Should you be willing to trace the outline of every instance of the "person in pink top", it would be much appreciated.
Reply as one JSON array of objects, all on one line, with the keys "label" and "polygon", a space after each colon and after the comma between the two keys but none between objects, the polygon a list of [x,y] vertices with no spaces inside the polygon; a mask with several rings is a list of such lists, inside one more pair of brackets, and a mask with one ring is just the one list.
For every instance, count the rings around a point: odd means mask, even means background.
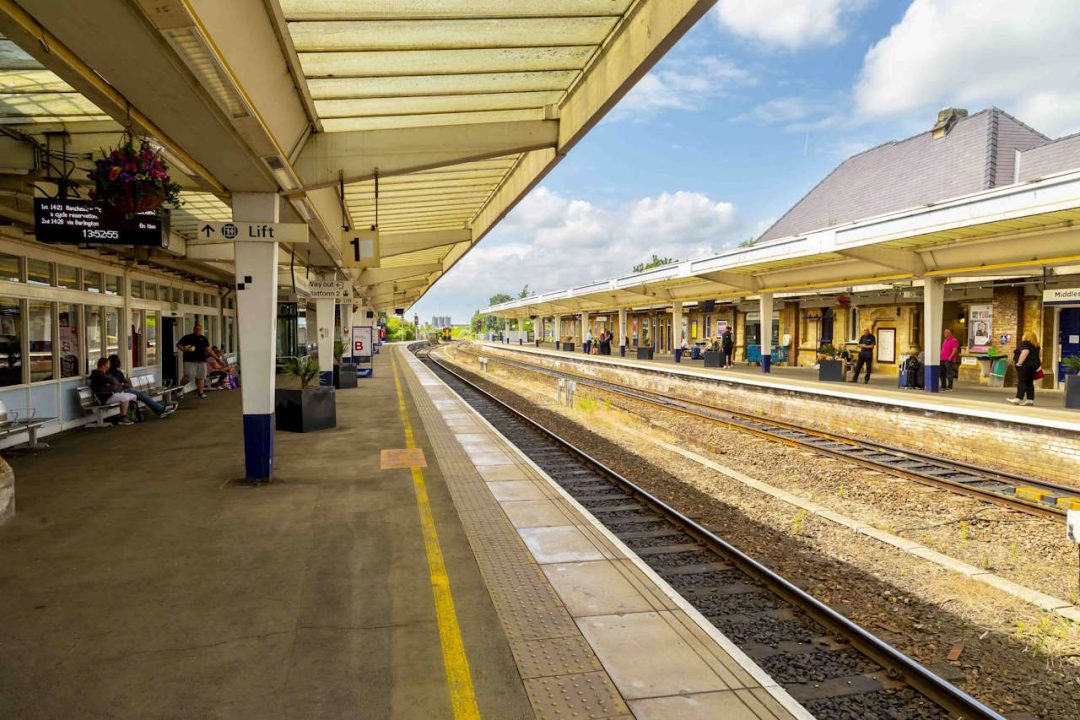
[{"label": "person in pink top", "polygon": [[953,382],[958,373],[960,346],[959,341],[954,336],[951,330],[945,328],[940,357],[940,390],[953,390]]}]

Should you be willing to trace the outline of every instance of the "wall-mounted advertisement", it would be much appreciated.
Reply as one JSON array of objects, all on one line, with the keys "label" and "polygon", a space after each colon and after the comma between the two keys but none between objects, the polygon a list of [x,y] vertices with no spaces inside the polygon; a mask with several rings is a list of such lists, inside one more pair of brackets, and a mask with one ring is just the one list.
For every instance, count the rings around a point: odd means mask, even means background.
[{"label": "wall-mounted advertisement", "polygon": [[986,346],[990,344],[992,336],[992,304],[987,304],[970,305],[969,312],[969,342],[971,346]]}]

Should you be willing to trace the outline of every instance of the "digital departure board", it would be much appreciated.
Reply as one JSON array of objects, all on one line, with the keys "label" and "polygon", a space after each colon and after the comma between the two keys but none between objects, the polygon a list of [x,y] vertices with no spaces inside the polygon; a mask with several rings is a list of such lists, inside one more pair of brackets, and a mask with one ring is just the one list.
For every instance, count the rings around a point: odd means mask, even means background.
[{"label": "digital departure board", "polygon": [[169,216],[166,211],[158,215],[151,213],[128,216],[107,214],[101,206],[90,201],[70,199],[63,200],[38,198],[34,202],[35,237],[41,242],[64,244],[99,244],[168,247],[169,227]]}]

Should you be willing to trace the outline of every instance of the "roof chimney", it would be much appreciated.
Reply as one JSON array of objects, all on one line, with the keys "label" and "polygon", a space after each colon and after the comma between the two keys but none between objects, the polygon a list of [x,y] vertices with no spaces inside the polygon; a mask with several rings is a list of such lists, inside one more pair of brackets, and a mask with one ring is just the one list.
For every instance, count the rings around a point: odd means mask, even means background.
[{"label": "roof chimney", "polygon": [[937,139],[943,137],[949,133],[957,121],[968,116],[968,110],[959,108],[946,108],[938,112],[937,121],[932,129],[932,138]]}]

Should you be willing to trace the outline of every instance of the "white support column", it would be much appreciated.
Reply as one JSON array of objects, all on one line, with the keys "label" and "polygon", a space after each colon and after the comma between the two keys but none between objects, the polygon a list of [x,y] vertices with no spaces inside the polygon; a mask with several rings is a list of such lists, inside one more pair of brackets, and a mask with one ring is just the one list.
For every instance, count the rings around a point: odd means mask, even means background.
[{"label": "white support column", "polygon": [[581,327],[580,334],[580,347],[584,350],[585,339],[588,332],[589,315],[587,311],[583,311],[580,316]]},{"label": "white support column", "polygon": [[760,293],[759,298],[760,322],[760,344],[761,368],[763,373],[770,373],[771,367],[772,331],[773,293]]},{"label": "white support column", "polygon": [[[319,365],[321,385],[332,385],[334,358],[333,354],[336,298],[316,299],[315,303],[317,330],[317,350]],[[322,276],[322,280],[335,281],[336,273],[330,273]]]},{"label": "white support column", "polygon": [[672,308],[672,351],[682,347],[685,336],[683,329],[683,322],[682,301],[674,301]]},{"label": "white support column", "polygon": [[627,339],[630,335],[628,326],[627,325],[627,311],[625,307],[619,309],[618,320],[619,334],[618,341],[620,347],[625,347],[627,343]]},{"label": "white support column", "polygon": [[[277,287],[278,242],[236,242],[235,249],[236,308],[243,379],[241,383],[246,477],[252,481],[268,481],[272,475],[273,454]],[[233,220],[239,222],[279,222],[279,197],[274,193],[233,193],[232,198]]]},{"label": "white support column", "polygon": [[556,349],[561,349],[562,333],[562,315],[557,313],[554,317],[554,341],[556,344]]},{"label": "white support column", "polygon": [[357,305],[359,316],[362,316],[363,310],[363,302],[362,298],[354,297],[350,289],[348,292],[349,297],[343,300],[339,307],[340,325],[340,338],[345,344],[347,354],[351,354],[351,343],[352,310],[354,302]]},{"label": "white support column", "polygon": [[924,301],[923,315],[924,337],[923,343],[924,363],[924,389],[928,392],[938,392],[940,385],[940,351],[943,329],[943,309],[946,278],[930,277],[924,280]]}]

